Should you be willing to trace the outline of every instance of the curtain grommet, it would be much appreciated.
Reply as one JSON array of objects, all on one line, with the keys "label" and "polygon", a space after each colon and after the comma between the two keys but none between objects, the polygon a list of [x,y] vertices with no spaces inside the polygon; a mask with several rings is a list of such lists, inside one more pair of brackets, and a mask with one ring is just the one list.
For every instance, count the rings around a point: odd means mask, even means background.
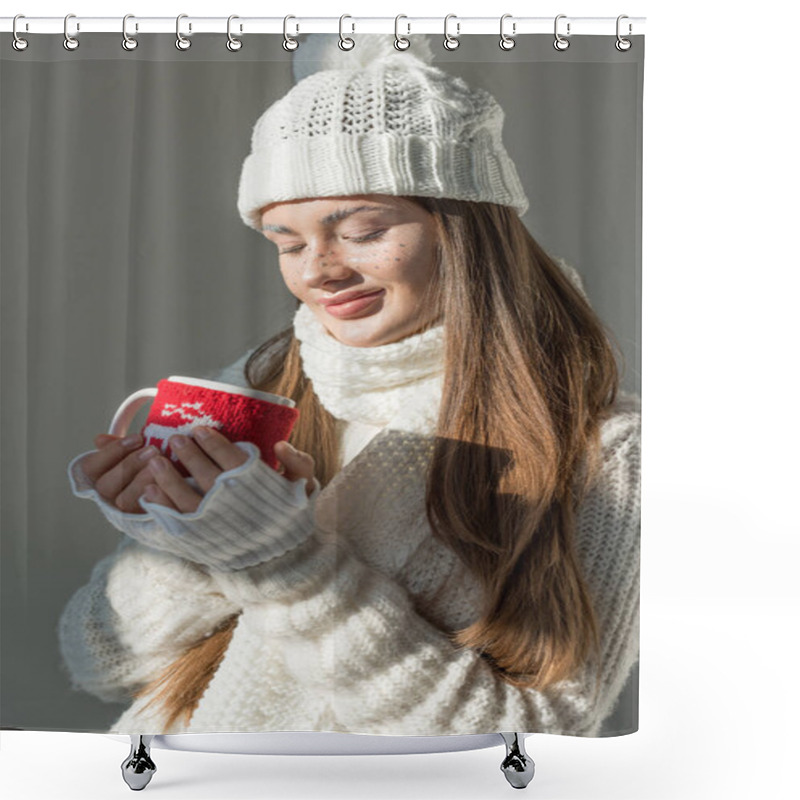
[{"label": "curtain grommet", "polygon": [[[570,43],[568,39],[558,33],[558,21],[562,18],[567,18],[566,14],[560,14],[555,17],[554,26],[554,32],[555,38],[553,44],[554,48],[559,51],[564,51],[569,47]],[[569,36],[571,27],[569,22],[567,22],[567,36]]]},{"label": "curtain grommet", "polygon": [[[128,34],[127,31],[127,20],[131,18],[135,18],[133,14],[126,14],[123,19],[122,26],[122,34],[123,38],[121,44],[122,48],[127,51],[135,50],[138,46],[138,41],[135,37]],[[135,28],[138,32],[138,23],[135,23]]]},{"label": "curtain grommet", "polygon": [[[355,45],[354,39],[350,37],[345,37],[343,33],[343,22],[346,17],[352,19],[351,15],[347,14],[340,15],[339,24],[339,40],[338,45],[341,50],[345,51],[349,51],[353,49]],[[351,25],[351,33],[355,31],[355,26],[353,22]]]},{"label": "curtain grommet", "polygon": [[450,51],[456,50],[460,45],[460,41],[458,37],[460,34],[460,21],[457,20],[456,25],[456,35],[451,35],[448,31],[448,23],[451,18],[457,18],[456,14],[449,14],[445,16],[444,25],[444,37],[443,44],[444,48]]},{"label": "curtain grommet", "polygon": [[409,38],[407,38],[410,34],[410,23],[407,23],[407,33],[406,37],[400,36],[398,28],[400,19],[403,18],[407,19],[407,15],[400,14],[395,17],[395,35],[394,46],[397,51],[405,51],[410,47],[411,43]]},{"label": "curtain grommet", "polygon": [[[620,32],[620,21],[623,19],[629,19],[628,15],[621,15],[617,17],[616,26],[616,39],[615,46],[618,51],[622,52],[626,52],[632,48],[632,42],[628,39],[623,37]],[[628,22],[628,35],[631,35],[632,31],[632,25]]]},{"label": "curtain grommet", "polygon": [[[188,14],[179,14],[176,20],[176,40],[175,45],[177,49],[183,51],[188,50],[191,45],[191,40],[183,35],[180,30],[180,19],[188,17]],[[190,34],[192,29],[191,21],[189,25]]]},{"label": "curtain grommet", "polygon": [[[284,17],[283,32],[284,40],[282,44],[284,50],[291,52],[297,49],[299,45],[297,39],[289,35],[287,29],[287,24],[289,19],[297,19],[292,15],[287,15]],[[299,26],[296,22],[296,34],[299,33]]]},{"label": "curtain grommet", "polygon": [[[77,16],[71,13],[65,16],[64,21],[64,35],[63,48],[69,51],[75,51],[79,46],[79,42],[77,38],[70,36],[68,29],[68,20]],[[79,23],[76,23],[76,31],[80,32],[80,27]]]},{"label": "curtain grommet", "polygon": [[[23,51],[28,48],[29,42],[25,39],[20,37],[17,31],[17,20],[26,17],[21,14],[14,15],[12,26],[12,32],[13,36],[12,45],[15,50],[19,52]],[[26,24],[26,31],[27,29],[27,22]]]},{"label": "curtain grommet", "polygon": [[[227,38],[226,47],[231,52],[238,52],[243,47],[243,43],[240,38],[234,37],[231,31],[231,23],[233,19],[239,19],[238,15],[229,15],[227,23]],[[240,33],[242,33],[242,27],[240,24]]]},{"label": "curtain grommet", "polygon": [[504,20],[513,16],[509,13],[502,15],[500,22],[500,37],[499,46],[502,50],[507,51],[513,49],[516,43],[513,37],[516,33],[516,23],[512,21],[512,35],[505,34],[504,29]]}]

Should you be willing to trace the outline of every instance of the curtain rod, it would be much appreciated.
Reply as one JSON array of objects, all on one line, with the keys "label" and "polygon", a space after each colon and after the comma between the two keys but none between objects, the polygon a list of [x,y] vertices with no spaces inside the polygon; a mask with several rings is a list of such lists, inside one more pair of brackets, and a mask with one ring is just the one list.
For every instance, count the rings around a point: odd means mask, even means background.
[{"label": "curtain rod", "polygon": [[[572,17],[558,14],[558,31],[561,36],[617,34],[618,18]],[[446,28],[451,36],[494,33],[500,34],[500,17],[461,17],[451,14]],[[69,35],[76,38],[85,33],[122,32],[122,17],[85,17],[70,15],[66,21]],[[556,17],[513,17],[506,14],[502,29],[506,36],[554,33]],[[236,17],[231,22],[231,31],[238,36],[250,34],[284,34],[284,17]],[[357,17],[348,15],[341,23],[344,35],[363,33],[395,33],[395,17]],[[287,33],[291,36],[307,33],[340,33],[340,17],[293,17],[287,22]],[[125,27],[128,35],[177,32],[177,17],[138,17],[130,15]],[[401,17],[397,22],[399,36],[419,34],[445,34],[445,17]],[[229,17],[197,17],[181,14],[180,31],[183,36],[190,36],[194,33],[227,33]],[[18,35],[38,33],[64,34],[65,17],[31,17],[20,15],[16,28]],[[645,18],[621,15],[619,33],[624,37],[644,34]],[[12,33],[14,17],[0,17],[0,32]]]}]

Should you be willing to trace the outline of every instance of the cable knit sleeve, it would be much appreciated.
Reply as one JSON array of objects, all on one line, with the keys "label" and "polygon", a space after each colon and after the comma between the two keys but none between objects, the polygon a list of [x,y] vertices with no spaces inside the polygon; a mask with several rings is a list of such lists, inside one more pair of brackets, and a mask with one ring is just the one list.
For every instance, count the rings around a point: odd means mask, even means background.
[{"label": "cable knit sleeve", "polygon": [[639,569],[639,415],[634,412],[622,415],[606,434],[604,472],[580,514],[581,544],[587,579],[593,591],[602,632],[601,668],[596,686],[589,665],[576,677],[540,690],[515,688],[503,680],[475,651],[456,648],[447,634],[418,614],[407,591],[389,577],[360,561],[344,538],[314,529],[312,516],[305,518],[305,540],[281,558],[238,571],[212,573],[222,591],[237,603],[258,608],[260,626],[278,646],[295,681],[309,689],[304,696],[328,707],[332,728],[352,732],[433,735],[509,730],[595,736],[612,708],[638,655]]},{"label": "cable knit sleeve", "polygon": [[[123,512],[100,496],[81,468],[82,454],[73,459],[68,470],[73,492],[77,497],[93,500],[111,524],[130,537],[149,547],[219,570],[236,570],[280,556],[306,538],[313,508],[307,501],[306,481],[300,480],[290,482],[261,460],[259,448],[251,442],[235,442],[249,456],[241,466],[220,473],[202,499],[196,511],[188,514],[139,497],[139,504],[146,513]],[[319,493],[322,485],[314,478],[312,501]]]},{"label": "cable knit sleeve", "polygon": [[89,582],[74,593],[62,611],[58,624],[58,634],[61,651],[73,688],[85,690],[105,701],[124,702],[130,699],[130,692],[152,679],[188,647],[213,632],[219,623],[237,610],[236,605],[221,593],[212,578],[198,566],[169,554],[148,548],[128,537],[122,537],[116,550],[95,564]]}]

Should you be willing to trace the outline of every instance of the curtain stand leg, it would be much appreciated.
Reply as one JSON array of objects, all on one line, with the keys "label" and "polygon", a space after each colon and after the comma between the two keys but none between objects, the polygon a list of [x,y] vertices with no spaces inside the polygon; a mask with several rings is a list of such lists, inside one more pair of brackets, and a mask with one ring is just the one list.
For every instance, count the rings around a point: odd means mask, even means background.
[{"label": "curtain stand leg", "polygon": [[523,734],[514,732],[509,733],[500,733],[504,740],[506,747],[506,756],[500,767],[510,785],[518,789],[525,789],[534,776],[535,764],[525,750]]},{"label": "curtain stand leg", "polygon": [[121,767],[123,778],[129,787],[136,791],[144,789],[149,783],[157,768],[150,756],[150,744],[154,735],[136,735],[130,734],[131,748],[129,755],[122,763]]}]

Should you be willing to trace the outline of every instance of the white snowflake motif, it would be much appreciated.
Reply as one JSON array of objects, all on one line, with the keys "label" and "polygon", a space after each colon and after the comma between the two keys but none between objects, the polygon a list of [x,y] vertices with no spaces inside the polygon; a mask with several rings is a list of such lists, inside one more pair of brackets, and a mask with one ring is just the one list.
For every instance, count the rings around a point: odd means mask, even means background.
[{"label": "white snowflake motif", "polygon": [[[154,444],[158,441],[162,453],[166,453],[169,438],[176,434],[189,435],[193,428],[200,425],[221,429],[223,426],[221,421],[217,420],[210,415],[202,412],[203,404],[201,400],[196,402],[184,402],[179,405],[166,403],[161,413],[163,417],[177,416],[183,420],[182,424],[172,426],[155,423],[151,423],[146,426],[143,432],[146,440],[146,444]],[[177,457],[171,453],[171,460],[178,462]]]}]

